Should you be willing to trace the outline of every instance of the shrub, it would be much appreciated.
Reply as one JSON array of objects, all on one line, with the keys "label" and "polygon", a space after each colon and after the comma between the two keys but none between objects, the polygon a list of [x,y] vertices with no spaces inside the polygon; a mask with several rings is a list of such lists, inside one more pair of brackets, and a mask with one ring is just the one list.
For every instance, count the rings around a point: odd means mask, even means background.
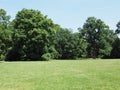
[{"label": "shrub", "polygon": [[5,57],[2,53],[0,56],[0,61],[4,61],[5,59]]},{"label": "shrub", "polygon": [[42,55],[41,58],[41,59],[45,61],[49,61],[51,58],[51,54],[50,53],[46,53]]}]

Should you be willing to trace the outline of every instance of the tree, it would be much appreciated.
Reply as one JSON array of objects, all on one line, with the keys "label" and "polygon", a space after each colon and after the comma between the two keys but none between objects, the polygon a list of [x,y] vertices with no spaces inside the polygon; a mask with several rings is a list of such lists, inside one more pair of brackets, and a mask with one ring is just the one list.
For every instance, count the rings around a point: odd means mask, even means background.
[{"label": "tree", "polygon": [[113,47],[111,51],[110,57],[108,58],[120,58],[120,38],[116,38],[116,39],[113,44],[112,47]]},{"label": "tree", "polygon": [[73,32],[68,29],[62,29],[57,32],[57,36],[56,40],[57,38],[56,50],[57,50],[59,54],[59,58],[62,59],[74,59],[82,56],[82,54],[84,51],[84,46],[83,39],[79,38],[79,34],[77,33],[71,33]]},{"label": "tree", "polygon": [[[37,60],[41,59],[42,55],[49,53],[49,49],[53,43],[55,34],[56,34],[55,26],[52,20],[47,18],[47,16],[42,15],[40,11],[31,9],[22,9],[22,10],[18,12],[15,19],[14,19],[12,23],[14,28],[13,32],[12,39],[14,43],[13,47],[10,52],[7,56],[8,56],[8,60]],[[13,59],[13,56],[16,56],[16,58],[14,57]]]},{"label": "tree", "polygon": [[116,26],[117,26],[116,34],[120,34],[120,22],[118,22]]},{"label": "tree", "polygon": [[8,49],[10,45],[11,33],[8,29],[8,27],[10,22],[9,19],[10,21],[10,16],[7,15],[5,10],[4,9],[0,9],[0,59],[5,59],[6,54],[8,51]]},{"label": "tree", "polygon": [[115,36],[112,30],[110,30],[108,26],[101,20],[99,19],[94,18],[96,17],[89,17],[84,24],[82,29],[79,28],[80,35],[82,36],[87,44],[86,50],[87,52],[87,57],[93,58],[102,57],[106,55],[109,55],[112,49],[111,42],[112,44],[115,38]]},{"label": "tree", "polygon": [[109,58],[120,58],[120,40],[119,36],[120,32],[120,22],[118,22],[116,26],[117,26],[117,28],[115,32],[116,35],[118,35],[115,40],[113,44],[112,45],[112,50]]}]

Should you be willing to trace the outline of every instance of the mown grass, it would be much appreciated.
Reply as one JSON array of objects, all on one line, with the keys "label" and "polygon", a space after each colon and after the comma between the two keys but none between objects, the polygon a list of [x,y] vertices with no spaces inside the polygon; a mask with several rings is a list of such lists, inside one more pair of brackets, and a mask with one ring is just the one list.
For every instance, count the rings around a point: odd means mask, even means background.
[{"label": "mown grass", "polygon": [[117,60],[55,60],[43,62],[4,62],[0,63],[0,90],[120,90],[120,61],[119,59]]}]

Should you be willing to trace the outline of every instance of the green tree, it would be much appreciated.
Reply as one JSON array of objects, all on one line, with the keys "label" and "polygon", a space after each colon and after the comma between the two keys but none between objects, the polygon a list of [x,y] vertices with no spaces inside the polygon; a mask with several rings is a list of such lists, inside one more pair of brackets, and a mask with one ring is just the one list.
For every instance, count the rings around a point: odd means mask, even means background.
[{"label": "green tree", "polygon": [[8,51],[9,46],[10,48],[10,42],[11,36],[10,32],[11,33],[8,29],[8,27],[10,22],[9,19],[10,21],[10,16],[7,15],[5,10],[4,9],[0,9],[0,59],[5,59],[6,54]]},{"label": "green tree", "polygon": [[118,22],[116,26],[117,26],[116,34],[120,34],[120,22]]},{"label": "green tree", "polygon": [[86,50],[87,52],[87,57],[93,58],[102,57],[108,55],[110,55],[111,49],[112,51],[112,46],[111,46],[115,38],[115,36],[112,30],[110,30],[108,26],[101,20],[99,19],[94,18],[96,17],[89,17],[84,24],[82,29],[79,28],[80,35],[82,36],[87,44]]},{"label": "green tree", "polygon": [[120,58],[120,38],[116,38],[116,39],[113,44],[112,47],[113,47],[109,58]]},{"label": "green tree", "polygon": [[[14,43],[13,47],[8,55],[8,60],[37,60],[41,59],[41,56],[47,53],[48,53],[49,49],[53,43],[55,34],[56,34],[55,26],[52,20],[47,18],[47,16],[42,15],[40,11],[31,9],[23,9],[17,13],[16,17],[13,21],[12,23],[14,28],[12,38]],[[14,59],[13,57],[14,55]]]},{"label": "green tree", "polygon": [[62,29],[58,31],[57,34],[57,39],[56,50],[57,50],[59,54],[59,58],[64,59],[74,59],[82,56],[82,54],[84,50],[83,45],[84,47],[83,39],[80,38],[78,33],[71,33],[73,32],[68,29]]},{"label": "green tree", "polygon": [[118,35],[115,40],[113,44],[112,45],[112,50],[109,58],[120,58],[120,40],[119,36],[120,32],[120,22],[118,22],[116,26],[117,26],[117,28],[115,32],[116,35]]}]

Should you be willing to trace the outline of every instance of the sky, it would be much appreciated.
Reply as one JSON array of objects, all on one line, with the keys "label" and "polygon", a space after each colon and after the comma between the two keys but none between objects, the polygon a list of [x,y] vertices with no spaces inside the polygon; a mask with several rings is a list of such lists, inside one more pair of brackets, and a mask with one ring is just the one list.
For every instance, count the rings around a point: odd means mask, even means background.
[{"label": "sky", "polygon": [[85,22],[87,18],[93,16],[99,19],[102,19],[106,24],[110,26],[110,28],[115,30],[116,29],[116,25],[120,19],[120,0],[0,0],[0,8],[1,8],[7,11],[7,14],[11,16],[11,19],[14,19],[17,12],[23,9],[23,8],[39,10],[43,15],[47,15],[49,16],[47,17],[52,19],[54,23],[61,25],[61,27],[65,28],[69,28],[73,30],[75,32],[77,32],[77,28],[82,27]]}]

